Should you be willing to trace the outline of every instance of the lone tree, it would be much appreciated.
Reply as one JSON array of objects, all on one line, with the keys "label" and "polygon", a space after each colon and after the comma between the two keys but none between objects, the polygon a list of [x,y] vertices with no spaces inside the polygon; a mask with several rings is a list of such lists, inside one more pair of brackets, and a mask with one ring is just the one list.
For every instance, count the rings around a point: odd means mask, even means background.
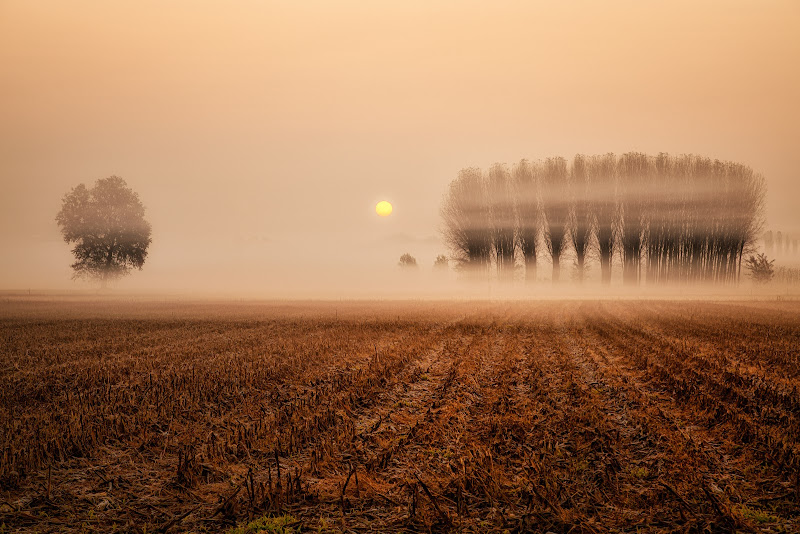
[{"label": "lone tree", "polygon": [[151,242],[151,226],[144,218],[145,209],[137,194],[129,188],[123,178],[113,176],[96,181],[94,187],[88,188],[82,183],[64,196],[62,207],[56,218],[65,242],[74,244],[72,252],[77,261],[71,265],[74,271],[73,278],[98,279],[104,289],[108,281],[127,275],[133,267],[141,270],[147,256],[147,249]]},{"label": "lone tree", "polygon": [[772,280],[774,273],[773,265],[775,260],[768,260],[765,254],[761,253],[756,256],[750,256],[745,262],[745,266],[750,272],[750,276],[755,283],[764,284]]},{"label": "lone tree", "polygon": [[408,253],[404,253],[400,258],[398,265],[402,268],[418,268],[417,261],[412,255]]}]

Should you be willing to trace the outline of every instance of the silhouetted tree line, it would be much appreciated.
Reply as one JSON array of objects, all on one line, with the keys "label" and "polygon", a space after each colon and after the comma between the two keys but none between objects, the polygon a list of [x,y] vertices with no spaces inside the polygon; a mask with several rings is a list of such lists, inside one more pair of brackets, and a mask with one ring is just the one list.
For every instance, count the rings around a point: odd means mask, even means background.
[{"label": "silhouetted tree line", "polygon": [[780,257],[792,256],[796,256],[798,252],[800,240],[799,239],[781,231],[774,232],[770,230],[763,234],[764,248],[767,254]]},{"label": "silhouetted tree line", "polygon": [[522,160],[511,168],[497,163],[487,171],[476,168],[464,168],[450,185],[442,205],[443,235],[459,268],[480,276],[494,269],[500,279],[512,279],[515,266],[524,266],[526,280],[535,281],[538,261],[546,256],[552,261],[553,281],[559,281],[561,261],[569,249],[574,253],[577,280],[584,280],[589,257],[599,260],[601,282],[610,283],[614,253],[622,258],[622,276],[625,284],[701,281],[731,283],[740,279],[744,253],[752,251],[763,226],[765,180],[745,165],[691,155],[674,156],[628,153],[621,155],[575,156],[571,162],[559,157],[538,161]]},{"label": "silhouetted tree line", "polygon": [[800,285],[800,268],[781,266],[776,269],[774,278],[779,284],[788,285]]}]

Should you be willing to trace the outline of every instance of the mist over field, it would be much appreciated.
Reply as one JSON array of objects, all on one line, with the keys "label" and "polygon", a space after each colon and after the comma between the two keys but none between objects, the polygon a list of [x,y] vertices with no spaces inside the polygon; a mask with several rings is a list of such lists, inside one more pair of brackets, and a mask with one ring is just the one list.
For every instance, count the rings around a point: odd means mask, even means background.
[{"label": "mist over field", "polygon": [[[64,196],[74,187],[116,174],[140,197],[153,236],[143,268],[108,285],[113,293],[319,298],[554,294],[547,245],[541,240],[536,287],[528,287],[520,258],[510,290],[488,277],[479,284],[465,284],[453,270],[458,260],[443,234],[442,205],[460,170],[558,157],[630,153],[696,155],[744,165],[766,179],[762,230],[800,236],[797,140],[800,136],[800,72],[799,10],[795,2],[748,3],[674,2],[660,7],[625,1],[553,6],[527,2],[446,4],[421,2],[365,5],[355,2],[171,3],[79,1],[70,3],[5,1],[0,7],[0,288],[7,290],[95,291],[97,282],[72,279],[70,245],[63,242],[55,218]],[[584,294],[596,293],[602,267],[591,250],[587,251]],[[799,257],[788,244],[779,257],[760,235],[757,244],[780,267],[797,267]],[[560,278],[564,287],[572,284],[577,258],[574,247],[565,244]],[[616,277],[624,260],[621,251],[611,256],[611,293],[624,290]],[[418,261],[417,273],[403,272],[397,262],[407,252]],[[392,215],[378,218],[373,207],[382,199],[394,204]],[[452,258],[447,274],[432,269],[438,255]],[[745,293],[752,287],[745,276],[737,286]]]}]

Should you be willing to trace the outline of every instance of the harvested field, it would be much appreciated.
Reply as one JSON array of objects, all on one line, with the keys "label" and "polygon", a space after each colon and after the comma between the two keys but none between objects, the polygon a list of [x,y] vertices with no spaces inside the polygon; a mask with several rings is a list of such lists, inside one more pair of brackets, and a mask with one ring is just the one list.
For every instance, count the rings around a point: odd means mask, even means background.
[{"label": "harvested field", "polygon": [[547,532],[800,531],[800,303],[615,301],[513,302],[207,303],[105,302],[8,299],[0,305],[0,526],[11,532],[223,532],[265,515],[291,515],[286,532]]}]

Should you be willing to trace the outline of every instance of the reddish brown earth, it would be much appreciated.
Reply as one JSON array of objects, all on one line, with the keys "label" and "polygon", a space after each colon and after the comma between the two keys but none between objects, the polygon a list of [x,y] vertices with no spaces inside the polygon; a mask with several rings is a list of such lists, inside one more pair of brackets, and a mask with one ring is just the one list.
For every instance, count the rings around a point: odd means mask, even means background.
[{"label": "reddish brown earth", "polygon": [[800,531],[800,302],[673,302],[635,301],[549,302],[183,303],[25,300],[10,298],[0,306],[0,532],[222,532],[264,515],[288,514],[297,519],[286,532],[543,532]]}]

